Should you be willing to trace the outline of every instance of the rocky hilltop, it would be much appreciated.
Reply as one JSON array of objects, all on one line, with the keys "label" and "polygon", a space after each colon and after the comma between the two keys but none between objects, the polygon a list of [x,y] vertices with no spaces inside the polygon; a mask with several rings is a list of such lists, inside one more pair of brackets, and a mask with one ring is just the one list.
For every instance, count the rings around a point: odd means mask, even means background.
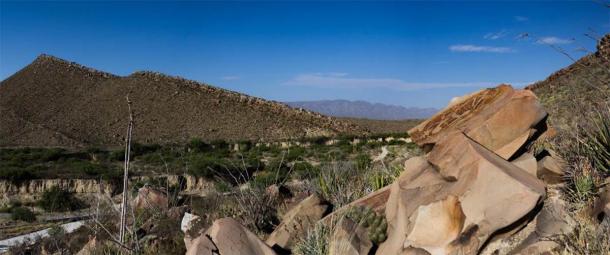
[{"label": "rocky hilltop", "polygon": [[125,77],[118,76],[89,68],[48,55],[41,55],[32,63],[0,83],[0,146],[51,146],[74,147],[94,145],[109,146],[119,146],[123,139],[128,119],[127,94],[132,104],[135,121],[134,136],[137,142],[154,143],[180,142],[195,137],[207,140],[275,140],[347,133],[364,133],[363,129],[351,123],[304,110],[292,108],[280,103],[249,96],[181,78],[150,72],[137,72]]},{"label": "rocky hilltop", "polygon": [[603,109],[610,103],[610,34],[607,34],[598,42],[597,51],[578,60],[569,66],[554,73],[546,79],[527,86],[526,89],[534,91],[550,114],[550,120],[553,125],[561,129],[570,130],[578,130],[582,123],[587,119],[596,116],[600,108]]}]

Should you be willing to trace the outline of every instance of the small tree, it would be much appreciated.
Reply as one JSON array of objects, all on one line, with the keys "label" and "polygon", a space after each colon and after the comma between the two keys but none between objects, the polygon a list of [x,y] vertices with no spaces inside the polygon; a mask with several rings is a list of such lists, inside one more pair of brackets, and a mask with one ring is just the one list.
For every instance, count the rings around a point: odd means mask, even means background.
[{"label": "small tree", "polygon": [[52,187],[44,192],[40,201],[38,202],[39,206],[47,211],[52,211],[59,212],[76,210],[81,208],[82,204],[79,200],[74,197],[73,193],[67,191],[55,186]]}]

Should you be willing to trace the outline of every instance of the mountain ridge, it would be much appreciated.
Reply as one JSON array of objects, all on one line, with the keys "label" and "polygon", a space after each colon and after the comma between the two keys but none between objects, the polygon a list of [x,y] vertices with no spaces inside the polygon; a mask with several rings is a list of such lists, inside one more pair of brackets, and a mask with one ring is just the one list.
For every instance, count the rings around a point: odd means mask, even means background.
[{"label": "mountain ridge", "polygon": [[[98,70],[52,56],[44,54],[36,58],[32,63],[0,82],[0,146],[56,146],[75,147],[95,145],[106,146],[119,146],[123,138],[128,114],[126,96],[132,101],[136,124],[133,136],[137,142],[157,143],[181,142],[196,137],[206,140],[249,140],[266,141],[347,133],[363,134],[368,131],[352,123],[301,109],[294,109],[282,103],[255,97],[179,77],[148,71],[138,71],[126,76],[120,76]],[[60,137],[48,138],[44,134],[64,134]]]}]

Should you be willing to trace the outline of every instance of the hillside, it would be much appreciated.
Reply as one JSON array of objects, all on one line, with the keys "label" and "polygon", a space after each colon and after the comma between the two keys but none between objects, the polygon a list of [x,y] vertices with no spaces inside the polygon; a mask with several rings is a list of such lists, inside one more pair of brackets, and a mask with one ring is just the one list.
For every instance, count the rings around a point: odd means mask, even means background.
[{"label": "hillside", "polygon": [[423,119],[431,116],[439,110],[432,108],[425,108],[407,107],[362,101],[334,100],[320,100],[317,101],[286,102],[288,105],[305,109],[327,115],[337,117],[342,117],[357,118],[379,120],[394,120],[417,119]]},{"label": "hillside", "polygon": [[526,88],[535,92],[549,113],[549,117],[553,125],[561,129],[568,130],[574,130],[579,129],[585,119],[596,115],[599,110],[610,106],[610,34],[608,34],[598,43],[597,52],[586,56],[578,60],[569,66],[552,74],[546,79],[527,86]]},{"label": "hillside", "polygon": [[110,146],[119,146],[125,134],[128,117],[127,94],[132,102],[135,122],[134,139],[139,142],[152,143],[181,142],[197,136],[205,140],[274,140],[346,133],[364,133],[364,129],[350,123],[304,110],[293,109],[283,104],[249,96],[181,78],[150,72],[137,72],[125,77],[102,72],[47,55],[41,55],[29,65],[0,83],[0,146],[53,146],[78,147],[91,145]]}]

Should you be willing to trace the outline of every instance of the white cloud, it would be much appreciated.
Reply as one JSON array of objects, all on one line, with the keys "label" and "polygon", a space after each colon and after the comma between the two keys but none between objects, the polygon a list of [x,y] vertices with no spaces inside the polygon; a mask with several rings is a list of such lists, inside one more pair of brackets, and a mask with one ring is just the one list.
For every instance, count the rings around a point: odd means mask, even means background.
[{"label": "white cloud", "polygon": [[529,18],[524,16],[514,16],[514,19],[519,22],[524,22],[529,20]]},{"label": "white cloud", "polygon": [[494,47],[488,46],[468,45],[450,45],[449,49],[454,52],[479,52],[500,53],[505,53],[514,52],[514,50],[510,48],[506,47]]},{"label": "white cloud", "polygon": [[564,39],[556,37],[551,36],[549,37],[542,37],[536,41],[539,44],[568,44],[573,43],[573,40],[569,39]]},{"label": "white cloud", "polygon": [[[315,73],[311,74],[301,74],[294,77],[290,80],[283,83],[283,85],[296,86],[302,86],[324,88],[358,89],[375,88],[384,88],[398,90],[412,90],[423,89],[446,88],[471,87],[481,88],[490,87],[494,87],[500,83],[496,82],[410,82],[399,79],[389,78],[354,78],[343,76],[339,77],[327,74],[319,73]],[[522,86],[530,83],[528,82],[517,82],[512,84],[515,86]]]},{"label": "white cloud", "polygon": [[241,78],[238,76],[224,76],[220,78],[223,80],[229,81],[234,80],[238,80]]},{"label": "white cloud", "polygon": [[506,36],[509,33],[505,30],[501,30],[500,32],[492,33],[486,33],[488,34],[484,35],[484,39],[492,40],[496,40]]}]

